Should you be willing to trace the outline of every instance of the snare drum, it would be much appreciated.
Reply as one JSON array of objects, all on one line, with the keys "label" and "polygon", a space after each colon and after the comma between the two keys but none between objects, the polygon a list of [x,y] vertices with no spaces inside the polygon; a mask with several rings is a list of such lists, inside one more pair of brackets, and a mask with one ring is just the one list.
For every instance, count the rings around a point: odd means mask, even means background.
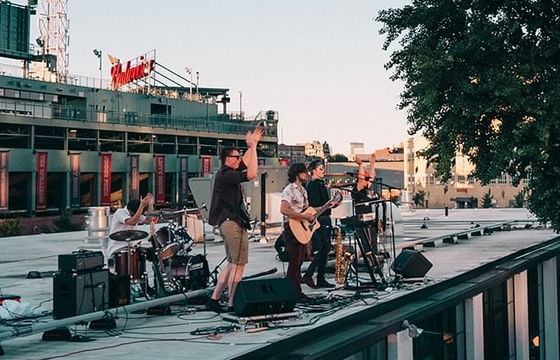
[{"label": "snare drum", "polygon": [[166,260],[171,258],[176,255],[179,250],[180,250],[181,246],[177,241],[174,233],[170,228],[164,227],[158,230],[155,235],[155,244],[159,251],[159,258],[162,260]]},{"label": "snare drum", "polygon": [[[115,268],[115,272],[120,275],[129,275],[132,280],[141,280],[143,276],[146,272],[146,251],[141,248],[133,248],[132,247],[130,257],[127,250],[114,253]],[[130,273],[128,263],[129,257],[131,261],[130,268]]]},{"label": "snare drum", "polygon": [[183,286],[186,290],[193,290],[206,288],[208,286],[209,274],[209,267],[206,259],[202,254],[195,255],[179,256],[172,258],[171,263],[171,271],[174,278],[180,281]]}]

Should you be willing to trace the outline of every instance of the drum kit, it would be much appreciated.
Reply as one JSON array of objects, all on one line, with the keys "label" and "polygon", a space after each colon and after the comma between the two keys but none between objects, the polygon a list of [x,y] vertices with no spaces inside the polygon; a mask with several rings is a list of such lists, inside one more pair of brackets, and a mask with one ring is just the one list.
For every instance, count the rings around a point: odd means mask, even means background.
[{"label": "drum kit", "polygon": [[[207,287],[210,275],[206,254],[190,255],[194,242],[184,226],[173,220],[178,216],[200,211],[204,206],[200,208],[186,209],[175,211],[156,211],[145,215],[167,220],[167,225],[156,230],[152,229],[151,237],[147,232],[139,230],[125,230],[114,233],[109,236],[112,240],[127,242],[126,250],[114,253],[115,271],[117,275],[129,275],[131,282],[131,298],[148,297],[155,293],[155,297],[162,297],[178,293]],[[146,263],[151,261],[154,278],[154,288],[149,287]],[[149,237],[152,248],[143,248],[137,245],[131,246],[133,242]]]}]

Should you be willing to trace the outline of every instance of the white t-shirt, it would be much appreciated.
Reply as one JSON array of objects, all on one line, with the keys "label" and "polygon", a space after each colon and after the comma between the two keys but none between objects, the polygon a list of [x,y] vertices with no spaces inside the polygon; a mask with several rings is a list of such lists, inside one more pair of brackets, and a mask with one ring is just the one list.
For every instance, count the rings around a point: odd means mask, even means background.
[{"label": "white t-shirt", "polygon": [[[113,215],[112,218],[110,231],[109,233],[110,235],[117,232],[125,230],[134,230],[137,225],[143,223],[146,219],[146,217],[142,215],[139,220],[137,224],[131,225],[125,223],[128,219],[132,217],[126,207],[118,209]],[[107,256],[112,256],[115,251],[121,250],[125,250],[127,247],[127,243],[122,241],[116,241],[109,238],[108,243],[107,252]]]},{"label": "white t-shirt", "polygon": [[[307,191],[303,186],[299,185],[295,183],[291,183],[284,188],[282,192],[281,199],[283,201],[287,201],[291,209],[298,212],[301,212],[308,207],[308,202]],[[284,216],[284,221],[287,222],[288,218]]]}]

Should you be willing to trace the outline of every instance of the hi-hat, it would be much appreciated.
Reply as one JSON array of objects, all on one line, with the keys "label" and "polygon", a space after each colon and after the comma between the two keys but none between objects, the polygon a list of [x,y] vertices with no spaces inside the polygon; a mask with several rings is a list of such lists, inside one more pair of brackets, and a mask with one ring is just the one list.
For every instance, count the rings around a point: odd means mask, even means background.
[{"label": "hi-hat", "polygon": [[133,241],[142,239],[148,237],[148,233],[144,231],[138,230],[121,230],[123,231],[116,232],[110,235],[109,238],[116,241],[129,241],[127,240]]}]

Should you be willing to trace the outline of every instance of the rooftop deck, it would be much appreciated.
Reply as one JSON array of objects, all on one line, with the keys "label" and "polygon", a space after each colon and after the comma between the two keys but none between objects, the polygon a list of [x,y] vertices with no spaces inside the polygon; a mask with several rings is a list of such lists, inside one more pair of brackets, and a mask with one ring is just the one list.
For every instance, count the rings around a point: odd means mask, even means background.
[{"label": "rooftop deck", "polygon": [[[423,246],[423,254],[433,265],[424,282],[413,284],[398,284],[386,289],[363,293],[360,299],[352,299],[353,291],[339,290],[329,293],[332,301],[320,306],[298,306],[299,318],[268,321],[268,327],[250,327],[229,332],[232,323],[195,305],[173,305],[173,314],[161,316],[119,311],[116,329],[108,331],[92,331],[81,325],[72,327],[72,331],[94,341],[88,342],[41,342],[41,333],[5,339],[6,335],[14,332],[15,326],[0,325],[0,342],[9,359],[50,359],[62,357],[66,359],[131,358],[146,359],[159,357],[170,359],[188,358],[227,359],[238,357],[258,358],[258,352],[270,346],[303,336],[314,329],[321,332],[322,327],[363,312],[373,313],[376,309],[413,293],[422,291],[514,253],[549,241],[558,235],[547,229],[524,225],[535,219],[524,209],[464,209],[450,211],[449,217],[444,217],[442,210],[403,211],[406,236],[396,239],[396,247],[407,247],[407,242],[420,242],[424,239],[448,236],[453,233],[467,233],[473,229],[473,223],[495,224],[522,219],[522,224],[503,227],[503,231],[496,231],[490,236],[457,237],[452,243],[437,242],[436,247]],[[21,295],[22,300],[47,311],[52,309],[52,278],[26,279],[27,271],[56,271],[58,254],[71,252],[83,244],[85,232],[0,238],[2,249],[0,256],[0,290],[5,293]],[[276,267],[278,272],[270,276],[283,276],[284,265],[276,260],[272,244],[264,245],[252,241],[246,276]],[[207,241],[206,246],[210,268],[214,268],[223,257],[223,243],[216,241]],[[293,356],[323,351],[327,343],[311,343],[306,347],[284,348],[285,353],[292,351]],[[311,296],[321,297],[327,295],[326,291],[303,288]],[[48,315],[34,323],[26,322],[19,325],[28,325],[54,321]],[[203,252],[203,246],[199,244],[192,250],[195,254]],[[421,228],[425,218],[429,218],[427,230]],[[217,329],[225,331],[216,335],[206,334]],[[400,313],[408,311],[404,306]]]}]

